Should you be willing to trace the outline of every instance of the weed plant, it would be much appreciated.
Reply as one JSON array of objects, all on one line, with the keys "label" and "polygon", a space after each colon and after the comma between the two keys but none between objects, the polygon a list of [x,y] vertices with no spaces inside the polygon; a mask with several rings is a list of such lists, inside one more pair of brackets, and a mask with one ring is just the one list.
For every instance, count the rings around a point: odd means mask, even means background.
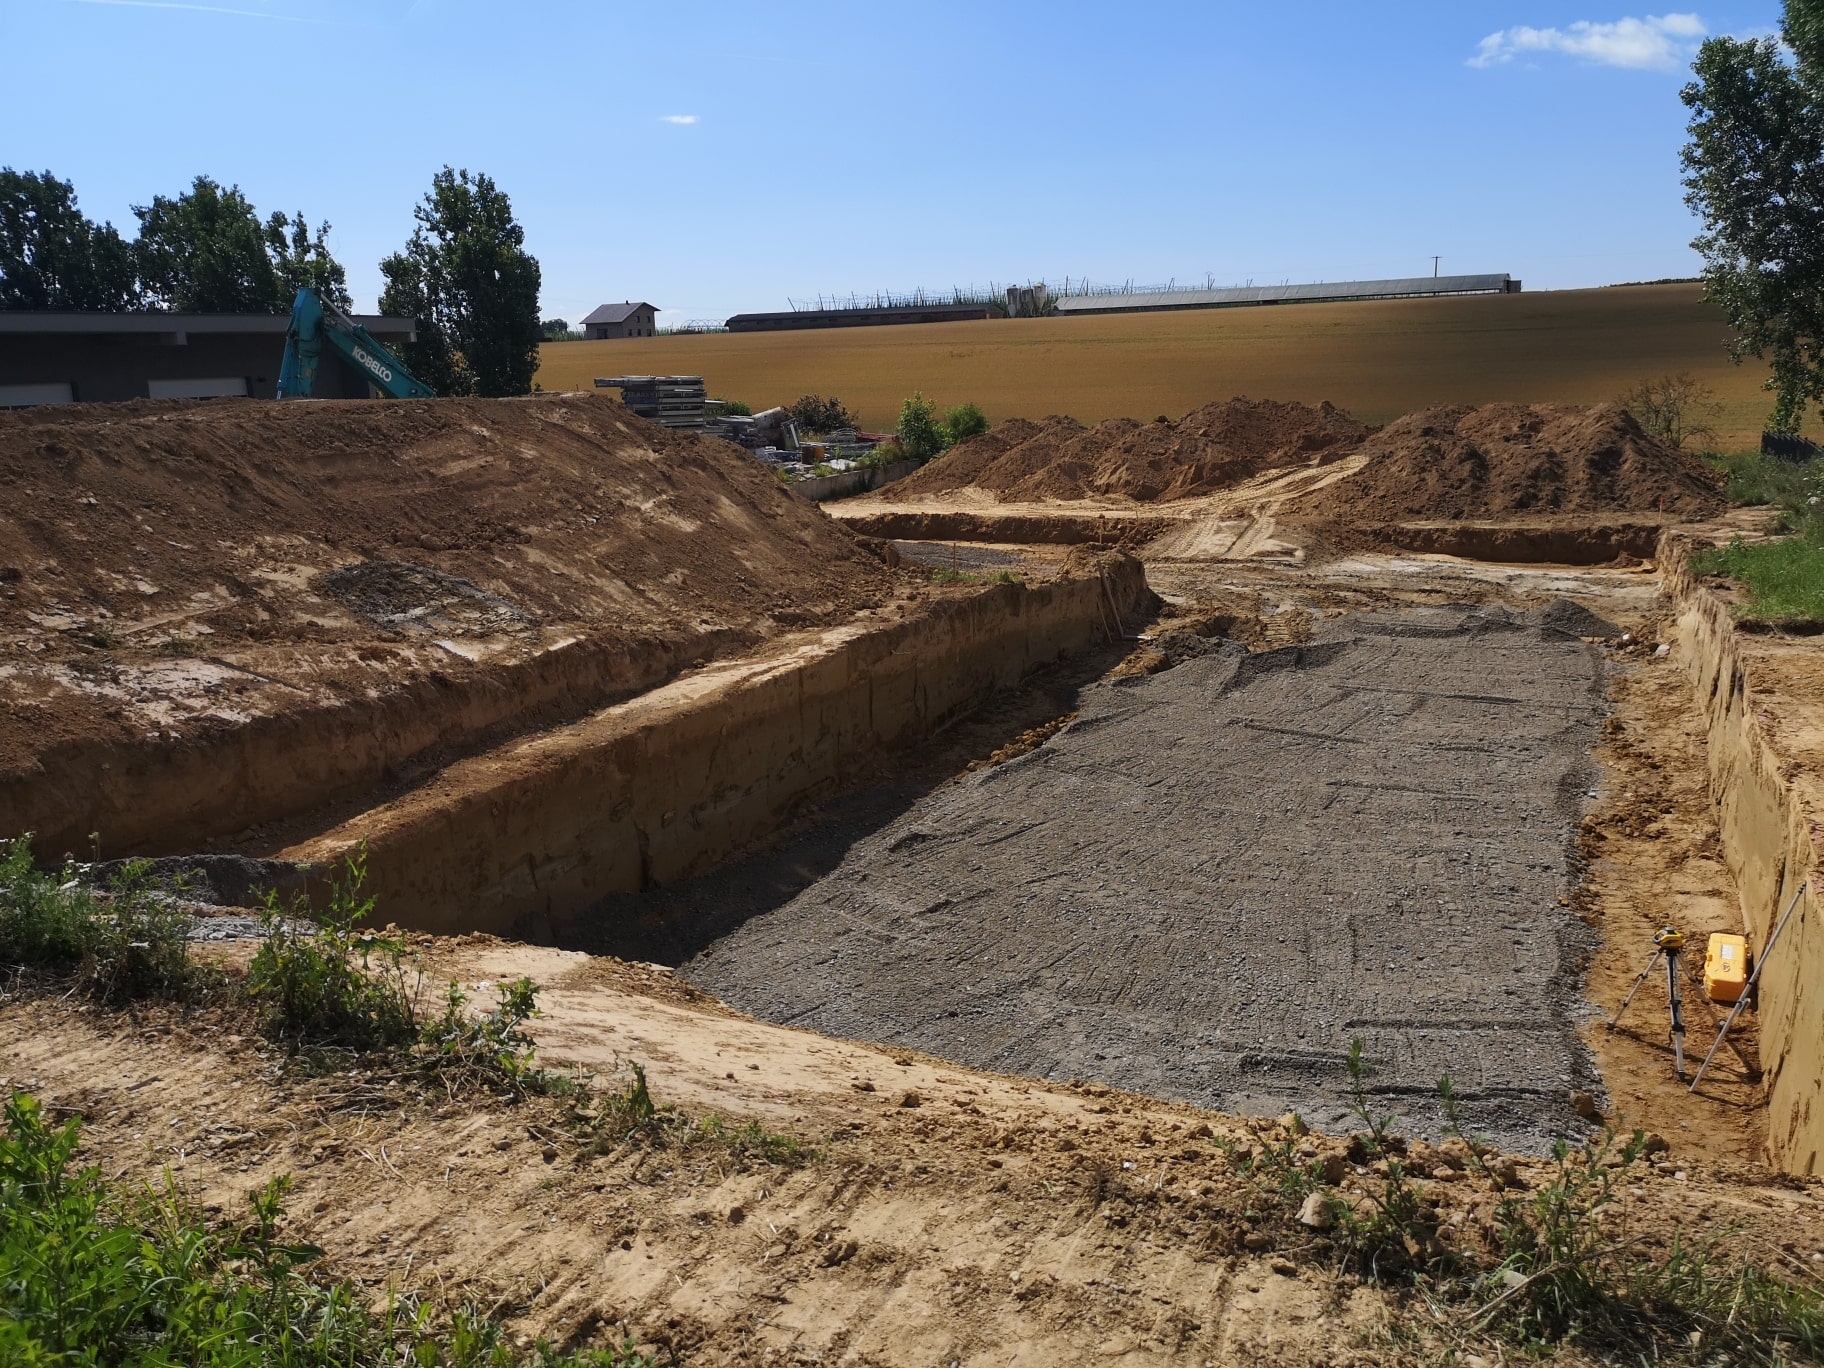
[{"label": "weed plant", "polygon": [[1324,1188],[1321,1165],[1301,1158],[1290,1139],[1232,1163],[1289,1207],[1323,1192],[1338,1260],[1371,1281],[1416,1287],[1443,1323],[1465,1338],[1495,1334],[1542,1358],[1573,1345],[1607,1362],[1768,1364],[1824,1361],[1824,1290],[1787,1281],[1719,1252],[1715,1239],[1707,1245],[1679,1238],[1662,1257],[1647,1252],[1643,1238],[1627,1236],[1620,1185],[1647,1153],[1647,1136],[1637,1131],[1625,1139],[1608,1130],[1584,1144],[1556,1144],[1550,1177],[1525,1191],[1461,1127],[1458,1096],[1448,1076],[1438,1083],[1449,1135],[1466,1145],[1468,1166],[1498,1195],[1492,1210],[1492,1250],[1484,1253],[1440,1243],[1437,1218],[1402,1158],[1408,1147],[1391,1117],[1374,1115],[1367,1096],[1368,1064],[1356,1039],[1348,1056],[1354,1111],[1365,1127],[1352,1138],[1352,1158],[1377,1170],[1378,1183],[1356,1203]]},{"label": "weed plant", "polygon": [[79,1124],[50,1125],[33,1097],[15,1093],[7,1104],[0,1139],[0,1363],[24,1365],[68,1364],[110,1368],[406,1368],[653,1368],[655,1361],[631,1345],[566,1355],[543,1343],[524,1354],[509,1347],[499,1327],[471,1305],[445,1311],[416,1299],[394,1296],[376,1310],[357,1288],[319,1273],[322,1250],[280,1238],[288,1180],[279,1177],[251,1195],[251,1221],[241,1229],[210,1225],[173,1192],[131,1192],[104,1182],[95,1167],[76,1168]]},{"label": "weed plant", "polygon": [[735,1126],[716,1116],[694,1119],[674,1106],[655,1103],[643,1068],[636,1060],[622,1066],[620,1087],[581,1095],[572,1112],[572,1121],[591,1151],[602,1155],[630,1145],[686,1149],[709,1146],[741,1164],[754,1163],[794,1169],[812,1161],[817,1152],[790,1137],[768,1132],[757,1121]]},{"label": "weed plant", "polygon": [[183,1000],[199,996],[213,981],[212,975],[190,962],[187,952],[189,918],[169,895],[150,888],[146,863],[129,864],[104,892],[97,893],[79,883],[73,863],[55,875],[34,868],[29,834],[6,843],[0,863],[0,962],[17,974],[37,972],[71,977],[84,994],[118,1005],[156,998]]}]

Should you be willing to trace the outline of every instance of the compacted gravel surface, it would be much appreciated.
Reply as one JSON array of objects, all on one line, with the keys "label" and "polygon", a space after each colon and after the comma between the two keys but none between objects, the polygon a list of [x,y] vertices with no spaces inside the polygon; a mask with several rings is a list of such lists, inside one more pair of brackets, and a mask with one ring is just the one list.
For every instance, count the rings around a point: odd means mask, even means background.
[{"label": "compacted gravel surface", "polygon": [[1465,608],[1337,618],[1318,642],[1250,655],[1230,643],[1157,674],[1117,679],[1093,688],[1078,719],[1036,751],[945,786],[854,846],[839,866],[788,903],[711,944],[684,967],[690,980],[755,1015],[836,1035],[907,1045],[978,1067],[1061,1079],[1074,1077],[1225,1109],[1274,1114],[1290,1109],[1326,1126],[1349,1125],[1349,1043],[1363,1040],[1372,1105],[1434,1135],[1444,1124],[1435,1084],[1448,1073],[1465,1101],[1464,1124],[1510,1148],[1536,1151],[1580,1129],[1569,1095],[1594,1079],[1575,1033],[1578,967],[1588,932],[1563,902],[1573,881],[1575,827],[1596,775],[1590,755],[1604,711],[1601,649],[1572,633],[1607,625],[1548,610],[1529,619]]}]

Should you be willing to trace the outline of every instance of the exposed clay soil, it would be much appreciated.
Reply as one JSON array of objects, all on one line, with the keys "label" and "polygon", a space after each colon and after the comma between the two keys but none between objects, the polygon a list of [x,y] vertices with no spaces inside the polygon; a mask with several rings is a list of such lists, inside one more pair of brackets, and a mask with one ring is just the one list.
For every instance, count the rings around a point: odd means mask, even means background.
[{"label": "exposed clay soil", "polygon": [[1360,442],[1370,429],[1328,402],[1314,409],[1303,404],[1236,399],[1199,408],[1175,422],[1163,417],[1145,425],[1127,418],[1106,421],[1092,428],[1066,416],[1052,416],[1039,423],[1017,418],[961,444],[893,487],[895,499],[917,499],[968,487],[989,491],[1003,501],[1068,500],[1115,496],[1146,502],[1175,500],[1211,493],[1263,472],[1289,466],[1316,464],[1344,454]]},{"label": "exposed clay soil", "polygon": [[[181,848],[306,805],[335,799],[499,736],[564,718],[661,684],[695,662],[749,649],[793,630],[818,629],[924,589],[734,446],[650,424],[603,396],[425,402],[153,402],[37,409],[0,417],[0,828],[25,824],[65,849],[85,821],[130,848]],[[235,735],[266,756],[299,743],[299,731],[315,731],[309,777],[289,796],[272,788],[156,823],[121,789],[114,810],[83,802],[126,773],[169,773],[180,763],[224,777],[253,772],[259,758],[211,759],[204,753]],[[69,801],[50,805],[29,797],[53,773]]]},{"label": "exposed clay soil", "polygon": [[[1346,1160],[1343,1142],[1083,1085],[1053,1085],[973,1071],[910,1052],[839,1041],[750,1020],[646,967],[475,939],[422,944],[433,981],[454,976],[487,1001],[489,986],[526,973],[544,985],[536,1031],[548,1064],[576,1064],[610,1082],[622,1060],[642,1062],[657,1103],[789,1135],[816,1147],[802,1168],[767,1165],[713,1145],[655,1149],[636,1143],[592,1153],[551,1106],[390,1094],[359,1073],[288,1083],[233,1026],[182,1013],[112,1014],[53,998],[0,1001],[0,1087],[29,1087],[59,1116],[85,1117],[83,1157],[113,1179],[175,1185],[227,1220],[242,1215],[248,1194],[279,1173],[293,1174],[285,1235],[323,1247],[329,1276],[352,1278],[377,1301],[393,1286],[494,1308],[514,1334],[576,1347],[633,1337],[665,1361],[704,1365],[931,1365],[996,1368],[1103,1362],[1127,1365],[1397,1365],[1506,1360],[1501,1346],[1476,1338],[1459,1306],[1426,1307],[1338,1272],[1336,1249],[1231,1160],[1278,1145],[1332,1168],[1344,1197],[1361,1202],[1379,1178]],[[1664,1258],[1679,1241],[1804,1281],[1824,1256],[1822,1185],[1747,1167],[1693,1163],[1673,1134],[1670,1152],[1627,1174],[1607,1223],[1633,1257]],[[1406,1160],[1444,1244],[1490,1258],[1495,1188],[1455,1151],[1414,1144]],[[1547,1180],[1549,1164],[1492,1162],[1522,1192]],[[1566,1345],[1554,1362],[1590,1362]]]},{"label": "exposed clay soil", "polygon": [[[441,400],[433,402],[154,402],[38,409],[0,415],[0,478],[10,495],[0,507],[0,618],[6,647],[61,657],[80,648],[70,633],[108,633],[126,650],[180,634],[230,640],[349,640],[417,625],[404,615],[421,602],[493,594],[507,606],[483,615],[486,632],[611,617],[631,627],[715,621],[801,625],[842,616],[878,598],[887,580],[879,561],[735,447],[649,424],[606,397],[567,395],[515,400]],[[362,565],[380,566],[384,603],[354,584]]]},{"label": "exposed clay soil", "polygon": [[1724,477],[1697,459],[1650,437],[1619,405],[1573,406],[1498,404],[1481,407],[1439,406],[1406,416],[1369,437],[1360,447],[1368,459],[1357,472],[1320,490],[1286,511],[1288,517],[1355,525],[1422,519],[1486,518],[1516,515],[1648,512],[1696,518],[1722,513]]}]

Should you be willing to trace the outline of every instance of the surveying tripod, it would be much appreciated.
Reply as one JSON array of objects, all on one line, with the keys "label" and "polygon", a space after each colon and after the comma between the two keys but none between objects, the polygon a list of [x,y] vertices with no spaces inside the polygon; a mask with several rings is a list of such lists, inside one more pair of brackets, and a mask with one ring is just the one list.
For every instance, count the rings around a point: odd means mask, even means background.
[{"label": "surveying tripod", "polygon": [[1638,976],[1625,1000],[1607,1026],[1610,1031],[1614,1030],[1643,984],[1663,956],[1666,964],[1670,1019],[1670,1035],[1675,1057],[1675,1076],[1682,1082],[1685,1077],[1683,1048],[1685,1034],[1682,1014],[1680,993],[1679,954],[1683,945],[1683,935],[1670,926],[1660,929],[1654,936],[1655,952]]}]

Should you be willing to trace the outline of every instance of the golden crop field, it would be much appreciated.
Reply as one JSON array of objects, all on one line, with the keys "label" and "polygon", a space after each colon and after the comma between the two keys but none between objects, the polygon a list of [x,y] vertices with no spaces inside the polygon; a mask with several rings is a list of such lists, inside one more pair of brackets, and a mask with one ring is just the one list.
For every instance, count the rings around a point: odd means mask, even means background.
[{"label": "golden crop field", "polygon": [[1435,403],[1513,401],[1589,403],[1610,400],[1641,379],[1689,370],[1714,390],[1724,406],[1716,427],[1725,446],[1754,445],[1769,407],[1764,365],[1731,365],[1723,349],[1729,330],[1695,284],[1491,296],[819,330],[795,333],[671,335],[644,339],[546,344],[537,378],[545,389],[589,388],[594,377],[627,374],[702,374],[712,396],[744,400],[757,410],[811,393],[837,396],[871,429],[891,429],[902,399],[916,389],[941,405],[977,401],[994,421],[1066,412],[1088,423],[1111,417],[1179,416],[1205,402],[1237,396],[1335,403],[1374,423]]}]

